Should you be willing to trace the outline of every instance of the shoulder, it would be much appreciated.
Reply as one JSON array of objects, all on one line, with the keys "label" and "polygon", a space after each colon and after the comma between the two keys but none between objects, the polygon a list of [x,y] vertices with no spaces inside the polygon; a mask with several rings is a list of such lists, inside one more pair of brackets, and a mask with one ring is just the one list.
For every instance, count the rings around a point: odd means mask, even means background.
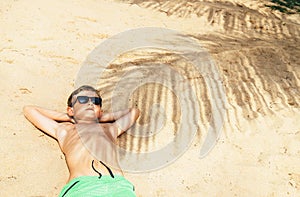
[{"label": "shoulder", "polygon": [[75,125],[72,123],[59,123],[57,128],[56,131],[57,140],[60,141],[64,139],[68,134],[72,133],[73,129],[74,131]]},{"label": "shoulder", "polygon": [[117,123],[100,123],[100,126],[106,135],[113,139],[116,139],[118,136],[118,128],[116,124]]}]

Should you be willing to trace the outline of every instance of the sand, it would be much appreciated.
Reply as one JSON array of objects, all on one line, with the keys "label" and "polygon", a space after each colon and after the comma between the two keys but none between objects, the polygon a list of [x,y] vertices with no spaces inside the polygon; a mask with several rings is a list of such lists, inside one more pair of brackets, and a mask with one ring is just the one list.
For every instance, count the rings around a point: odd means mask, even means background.
[{"label": "sand", "polygon": [[[46,0],[42,1],[7,1],[0,2],[0,74],[1,92],[0,147],[1,151],[0,196],[57,196],[64,185],[68,176],[68,170],[56,141],[39,131],[24,118],[22,111],[24,105],[33,104],[60,111],[66,110],[66,98],[74,88],[77,74],[86,58],[101,42],[127,30],[144,27],[159,27],[172,29],[192,37],[209,52],[220,74],[220,81],[223,85],[227,100],[224,122],[217,144],[206,157],[199,159],[199,152],[207,133],[206,129],[211,115],[210,105],[206,89],[201,76],[186,79],[192,84],[192,89],[196,92],[201,113],[197,114],[200,120],[199,129],[187,151],[175,161],[163,168],[142,173],[125,173],[126,178],[135,185],[137,195],[145,197],[149,196],[299,196],[300,192],[300,34],[299,15],[286,15],[264,7],[265,1],[236,0],[220,1],[152,1],[107,1],[103,0],[71,1]],[[173,134],[168,132],[180,121],[181,112],[175,97],[171,97],[170,105],[165,105],[167,112],[164,131],[159,133],[160,137],[152,140],[146,148],[143,142],[134,142],[133,149],[137,147],[138,151],[146,151],[162,148],[167,141]],[[148,97],[144,100],[138,100],[138,95],[133,95],[137,106],[143,110],[138,124],[148,121],[149,108],[144,104],[151,102],[153,98]],[[155,93],[155,88],[150,85],[141,88],[138,92],[142,95]],[[109,69],[113,72],[117,72],[121,69],[122,61],[116,61]],[[124,60],[138,62],[139,54],[130,53]],[[102,90],[106,104],[109,103],[110,90]],[[165,93],[155,102],[164,101],[173,94]],[[170,58],[162,61],[169,62]],[[126,147],[126,143],[119,143]],[[165,91],[161,86],[159,90]],[[109,110],[110,105],[104,109]]]}]

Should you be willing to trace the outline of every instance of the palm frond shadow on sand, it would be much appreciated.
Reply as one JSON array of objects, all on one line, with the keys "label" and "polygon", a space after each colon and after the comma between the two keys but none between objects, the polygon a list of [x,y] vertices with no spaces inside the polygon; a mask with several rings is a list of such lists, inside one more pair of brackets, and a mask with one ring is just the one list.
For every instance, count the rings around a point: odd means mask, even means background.
[{"label": "palm frond shadow on sand", "polygon": [[[202,1],[193,0],[185,1],[176,0],[172,1],[162,0],[147,0],[143,1],[139,0],[119,0],[117,1],[125,2],[165,13],[169,16],[172,15],[185,18],[193,15],[206,18],[207,22],[213,26],[220,26],[227,33],[239,33],[246,34],[250,36],[274,36],[278,38],[292,38],[299,37],[300,33],[300,24],[296,24],[293,22],[279,18],[275,15],[271,13],[267,13],[247,7],[244,5],[225,1],[220,2]],[[262,8],[265,5],[261,5]]]}]

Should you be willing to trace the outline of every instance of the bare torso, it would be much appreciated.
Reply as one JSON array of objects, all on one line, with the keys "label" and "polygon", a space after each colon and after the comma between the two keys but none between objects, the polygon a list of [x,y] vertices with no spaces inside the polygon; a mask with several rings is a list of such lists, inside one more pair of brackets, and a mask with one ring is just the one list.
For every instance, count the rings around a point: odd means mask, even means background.
[{"label": "bare torso", "polygon": [[109,172],[105,166],[98,161],[104,162],[108,166],[110,167],[114,174],[124,175],[119,166],[115,146],[114,135],[117,132],[115,127],[108,123],[83,124],[61,123],[57,131],[57,137],[60,147],[62,151],[65,155],[66,161],[70,174],[68,181],[74,178],[81,176],[100,176],[93,168],[92,163],[94,159],[94,168],[98,171],[103,175],[109,175]]}]

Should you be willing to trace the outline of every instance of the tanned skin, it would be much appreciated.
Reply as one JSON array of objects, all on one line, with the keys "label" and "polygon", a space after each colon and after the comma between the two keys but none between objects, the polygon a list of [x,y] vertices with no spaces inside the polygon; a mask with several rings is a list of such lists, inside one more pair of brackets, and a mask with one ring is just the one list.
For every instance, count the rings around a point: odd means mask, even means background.
[{"label": "tanned skin", "polygon": [[[108,170],[98,161],[99,157],[105,164],[114,164],[113,173],[123,175],[122,171],[119,167],[115,152],[115,145],[114,143],[118,137],[132,126],[136,121],[140,113],[138,109],[134,108],[130,108],[125,110],[112,113],[103,113],[100,106],[92,103],[90,98],[87,103],[83,104],[75,102],[72,107],[67,107],[67,113],[63,113],[36,106],[25,106],[23,110],[26,118],[39,129],[50,136],[57,140],[61,150],[64,154],[69,171],[69,181],[74,178],[81,176],[99,176],[91,167],[92,162],[94,159],[94,167],[103,175],[109,175]],[[82,143],[80,136],[84,135],[86,138],[97,139],[92,143],[97,143],[95,147],[97,147],[97,156],[91,154],[91,152],[86,148],[86,144]],[[83,90],[72,98],[73,103],[76,100],[76,96],[80,96],[99,97],[95,92],[87,90]]]}]

